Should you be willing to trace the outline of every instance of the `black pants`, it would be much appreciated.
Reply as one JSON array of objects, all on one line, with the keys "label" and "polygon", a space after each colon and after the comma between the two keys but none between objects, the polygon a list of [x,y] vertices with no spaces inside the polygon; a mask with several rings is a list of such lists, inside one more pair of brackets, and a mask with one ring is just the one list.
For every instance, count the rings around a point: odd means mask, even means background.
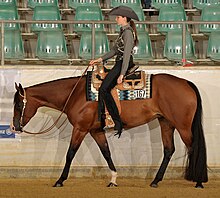
[{"label": "black pants", "polygon": [[[111,94],[111,90],[117,85],[117,80],[120,75],[122,64],[123,60],[116,61],[116,62],[114,66],[108,73],[102,83],[99,89],[99,120],[101,120],[101,114],[104,114],[105,110],[105,104],[107,108],[107,109],[113,120],[115,124],[115,129],[120,129],[118,128],[122,127],[122,124],[118,109],[114,100]],[[134,65],[132,55],[131,58],[129,62],[129,68],[133,67]]]}]

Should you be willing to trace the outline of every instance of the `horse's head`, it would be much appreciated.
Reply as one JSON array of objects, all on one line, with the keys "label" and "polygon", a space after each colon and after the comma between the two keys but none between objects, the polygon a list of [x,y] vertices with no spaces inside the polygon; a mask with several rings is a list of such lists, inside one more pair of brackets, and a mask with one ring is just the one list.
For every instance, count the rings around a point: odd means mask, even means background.
[{"label": "horse's head", "polygon": [[11,127],[12,132],[13,131],[22,132],[22,129],[24,125],[24,112],[27,101],[26,98],[26,94],[24,89],[20,83],[18,86],[15,82],[15,87],[17,91],[16,92],[14,96],[14,110],[13,123]]}]

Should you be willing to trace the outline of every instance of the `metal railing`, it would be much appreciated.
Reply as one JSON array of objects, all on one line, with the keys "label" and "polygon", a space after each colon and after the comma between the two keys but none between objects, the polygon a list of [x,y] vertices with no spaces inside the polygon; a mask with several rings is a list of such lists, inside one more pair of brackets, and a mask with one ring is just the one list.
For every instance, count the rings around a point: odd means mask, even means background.
[{"label": "metal railing", "polygon": [[[62,20],[58,21],[52,20],[0,20],[1,26],[1,63],[2,67],[5,63],[4,50],[4,24],[6,23],[10,23],[29,24],[39,23],[42,24],[68,24],[66,25],[75,24],[91,24],[92,26],[92,57],[90,58],[94,59],[95,57],[95,24],[102,24],[107,25],[112,24],[116,24],[115,22],[111,21],[90,21],[86,20],[80,21]],[[210,24],[219,24],[220,26],[220,21],[137,21],[139,22],[135,22],[135,24],[158,25],[156,24],[181,24],[183,28],[182,29],[182,65],[184,66],[186,62],[185,63],[186,57],[186,25],[191,25]]]}]

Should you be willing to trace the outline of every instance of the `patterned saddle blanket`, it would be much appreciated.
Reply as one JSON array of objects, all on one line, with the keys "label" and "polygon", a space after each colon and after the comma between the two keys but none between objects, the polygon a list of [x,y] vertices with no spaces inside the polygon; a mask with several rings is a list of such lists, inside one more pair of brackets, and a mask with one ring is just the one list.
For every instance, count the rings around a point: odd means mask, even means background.
[{"label": "patterned saddle blanket", "polygon": [[[151,98],[151,74],[148,74],[143,71],[136,71],[136,72],[132,74],[127,76],[124,80],[122,84],[118,85],[115,87],[117,91],[119,100],[129,100],[144,99]],[[96,70],[96,71],[91,72],[90,70],[87,74],[87,93],[86,93],[88,102],[89,101],[98,101],[98,90],[106,74],[107,73],[101,72]]]}]

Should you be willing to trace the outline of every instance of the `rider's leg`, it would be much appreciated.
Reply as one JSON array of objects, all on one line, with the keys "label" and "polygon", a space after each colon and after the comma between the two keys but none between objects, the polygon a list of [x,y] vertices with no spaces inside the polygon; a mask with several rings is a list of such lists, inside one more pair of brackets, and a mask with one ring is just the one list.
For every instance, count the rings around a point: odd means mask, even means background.
[{"label": "rider's leg", "polygon": [[104,101],[108,110],[108,111],[112,118],[115,124],[115,129],[118,130],[119,133],[121,133],[122,128],[122,124],[118,109],[114,100],[114,99],[111,94],[111,90],[114,88],[117,83],[117,80],[120,74],[121,68],[121,62],[123,61],[117,61],[115,65],[107,75],[103,81],[101,86],[99,89],[99,102]]}]

